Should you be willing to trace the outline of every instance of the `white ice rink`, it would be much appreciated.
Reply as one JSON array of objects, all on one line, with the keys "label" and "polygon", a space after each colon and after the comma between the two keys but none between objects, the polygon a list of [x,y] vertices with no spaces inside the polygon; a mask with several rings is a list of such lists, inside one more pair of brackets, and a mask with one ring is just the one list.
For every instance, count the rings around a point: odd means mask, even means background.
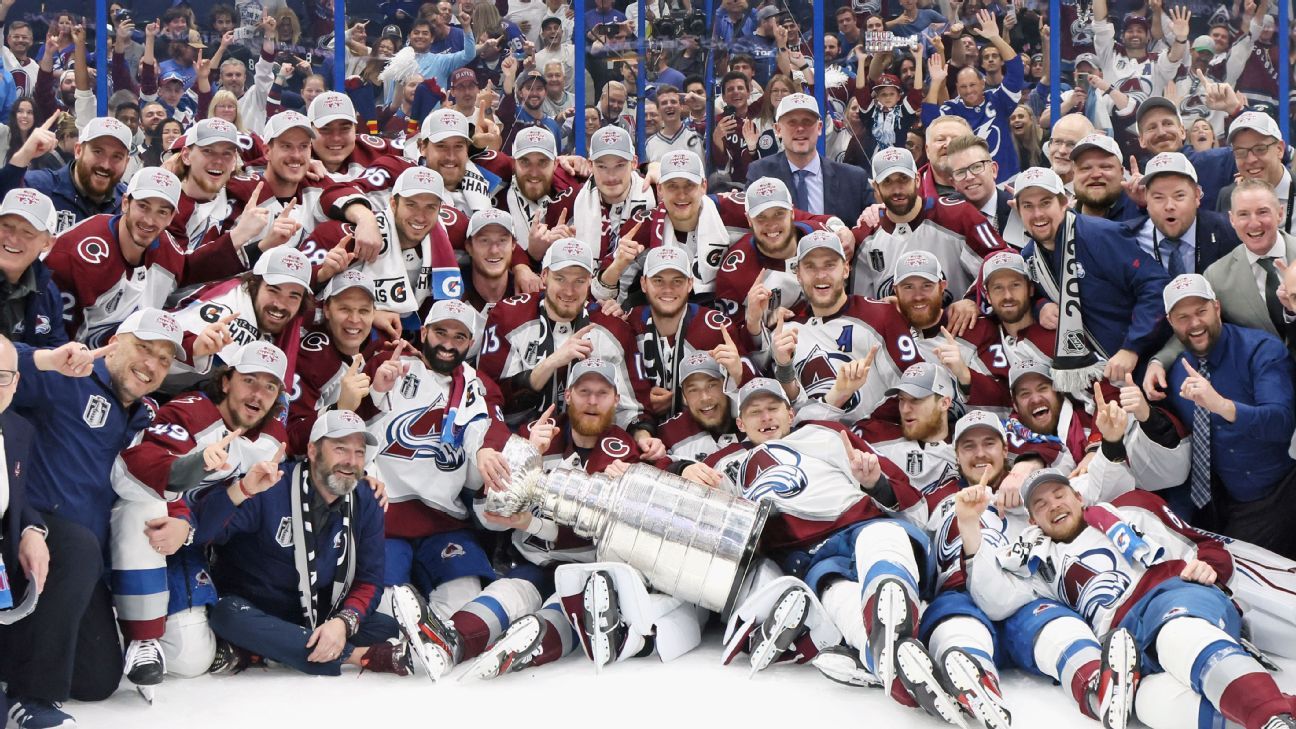
[{"label": "white ice rink", "polygon": [[[653,658],[615,664],[598,676],[579,653],[550,665],[487,681],[456,681],[457,673],[435,686],[421,672],[405,678],[346,670],[340,678],[308,677],[283,668],[250,670],[236,676],[169,679],[158,688],[152,708],[126,682],[110,700],[95,704],[70,703],[64,707],[86,728],[275,729],[357,726],[373,729],[512,728],[574,726],[592,729],[617,729],[621,727],[745,729],[830,727],[938,729],[946,725],[915,710],[899,707],[877,689],[852,688],[830,682],[809,666],[775,666],[749,680],[744,666],[719,666],[719,638],[711,638],[698,650],[666,665]],[[1081,716],[1068,695],[1043,680],[1008,671],[1003,690],[1014,715],[1014,726],[1023,729],[1097,729],[1100,725]],[[1278,675],[1279,684],[1289,693],[1296,689],[1296,662],[1281,661],[1286,670]]]}]

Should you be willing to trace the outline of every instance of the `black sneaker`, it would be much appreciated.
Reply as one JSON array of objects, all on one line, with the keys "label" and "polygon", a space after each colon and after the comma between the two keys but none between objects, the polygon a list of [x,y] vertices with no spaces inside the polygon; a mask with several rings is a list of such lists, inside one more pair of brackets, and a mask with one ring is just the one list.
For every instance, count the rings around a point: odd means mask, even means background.
[{"label": "black sneaker", "polygon": [[72,729],[77,726],[74,718],[60,709],[62,704],[29,698],[11,698],[7,716],[9,729]]},{"label": "black sneaker", "polygon": [[237,674],[247,669],[254,661],[254,657],[247,651],[223,639],[218,638],[216,644],[216,653],[208,672],[213,675]]}]

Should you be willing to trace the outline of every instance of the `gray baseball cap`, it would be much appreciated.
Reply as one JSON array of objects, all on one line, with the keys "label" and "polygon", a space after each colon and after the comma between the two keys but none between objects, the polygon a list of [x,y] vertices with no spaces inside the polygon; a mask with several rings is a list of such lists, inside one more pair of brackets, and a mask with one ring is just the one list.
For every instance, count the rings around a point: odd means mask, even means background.
[{"label": "gray baseball cap", "polygon": [[325,300],[352,288],[360,288],[366,291],[372,299],[376,299],[376,290],[373,277],[368,273],[359,269],[351,268],[343,271],[333,276],[319,296],[320,300]]},{"label": "gray baseball cap", "polygon": [[612,363],[600,357],[588,357],[572,365],[568,373],[567,386],[572,388],[583,377],[587,375],[595,375],[602,378],[614,387],[616,386],[616,379],[615,370]]},{"label": "gray baseball cap", "polygon": [[328,91],[318,95],[310,104],[308,110],[308,117],[314,127],[321,128],[333,121],[343,120],[355,123],[357,117],[354,105],[350,97],[345,94],[334,91]]},{"label": "gray baseball cap", "polygon": [[252,271],[254,275],[260,276],[265,283],[272,285],[296,284],[309,288],[311,283],[312,269],[308,259],[297,249],[286,246],[278,246],[262,254],[258,259]]},{"label": "gray baseball cap", "polygon": [[1071,482],[1066,474],[1056,468],[1041,468],[1027,476],[1020,489],[1020,495],[1024,506],[1029,513],[1031,496],[1038,488],[1047,484],[1060,483],[1072,487]]},{"label": "gray baseball cap", "polygon": [[199,121],[185,133],[187,146],[195,146],[204,147],[220,143],[229,143],[239,148],[239,133],[237,128],[227,120],[213,117]]},{"label": "gray baseball cap", "polygon": [[964,434],[975,428],[987,428],[998,434],[1000,438],[1006,440],[1006,432],[1002,423],[998,417],[989,411],[981,410],[972,410],[959,419],[956,423],[953,441],[957,443]]},{"label": "gray baseball cap", "polygon": [[1011,251],[1000,251],[986,258],[983,263],[981,274],[983,285],[988,286],[993,275],[1002,271],[1012,271],[1029,280],[1030,276],[1023,257],[1018,253]]},{"label": "gray baseball cap", "polygon": [[846,256],[840,240],[836,234],[825,230],[817,230],[803,236],[798,242],[797,246],[796,261],[800,261],[813,250],[820,249],[829,249],[845,260]]},{"label": "gray baseball cap", "polygon": [[896,261],[892,280],[896,284],[911,276],[917,276],[933,282],[939,282],[945,278],[939,261],[934,254],[927,251],[918,250],[905,253]]},{"label": "gray baseball cap", "polygon": [[751,399],[758,396],[767,395],[775,397],[786,404],[790,405],[788,398],[781,385],[773,378],[759,377],[749,381],[740,388],[738,395],[739,409],[743,409]]},{"label": "gray baseball cap", "polygon": [[273,375],[283,385],[286,379],[287,367],[287,358],[283,351],[273,344],[265,341],[254,341],[242,347],[234,357],[231,365],[235,371],[243,374],[266,373]]},{"label": "gray baseball cap", "polygon": [[1091,67],[1096,69],[1100,67],[1097,55],[1093,53],[1080,53],[1075,58],[1073,66],[1077,68],[1084,63],[1088,63]]},{"label": "gray baseball cap", "polygon": [[134,199],[156,198],[167,202],[174,207],[178,206],[181,193],[181,183],[175,174],[168,170],[160,167],[146,167],[138,170],[131,179],[124,196]]},{"label": "gray baseball cap", "polygon": [[723,380],[725,375],[720,365],[709,352],[699,351],[688,356],[681,362],[678,382],[682,384],[693,374],[704,374],[714,379]]},{"label": "gray baseball cap", "polygon": [[1070,153],[1070,159],[1075,160],[1084,152],[1094,148],[1105,152],[1119,160],[1123,160],[1124,156],[1115,140],[1110,136],[1102,134],[1091,134],[1080,139]]},{"label": "gray baseball cap", "polygon": [[1189,178],[1195,185],[1198,181],[1197,173],[1192,163],[1181,152],[1165,152],[1156,155],[1143,166],[1143,185],[1148,186],[1155,177],[1170,174],[1180,175]]},{"label": "gray baseball cap", "polygon": [[746,214],[753,218],[773,206],[790,210],[794,208],[792,197],[786,185],[780,179],[769,177],[764,177],[756,180],[746,189],[745,198]]},{"label": "gray baseball cap", "polygon": [[556,159],[557,155],[556,141],[553,134],[543,127],[529,127],[519,132],[515,138],[512,149],[512,157],[516,159],[532,152],[539,152],[550,159]]},{"label": "gray baseball cap", "polygon": [[455,137],[470,139],[469,132],[469,122],[463,114],[453,109],[439,109],[428,116],[424,121],[421,128],[420,138],[432,143]]},{"label": "gray baseball cap", "polygon": [[1039,375],[1050,381],[1053,381],[1053,368],[1047,363],[1029,359],[1020,359],[1012,364],[1010,368],[1008,378],[1010,390],[1014,390],[1017,383],[1022,377],[1032,374]]},{"label": "gray baseball cap", "polygon": [[132,145],[133,135],[125,124],[112,117],[96,117],[88,122],[81,130],[78,137],[78,143],[85,144],[97,138],[106,137],[112,138],[120,143],[129,151]]},{"label": "gray baseball cap", "polygon": [[43,193],[33,188],[15,188],[6,193],[0,205],[0,216],[9,215],[19,215],[41,232],[54,232],[56,225],[57,212],[51,199]]},{"label": "gray baseball cap", "polygon": [[547,250],[543,258],[542,268],[554,271],[573,266],[578,266],[593,274],[595,270],[593,255],[588,245],[579,239],[573,238],[565,238],[557,241]]},{"label": "gray baseball cap", "polygon": [[341,438],[356,434],[362,434],[367,446],[377,446],[377,438],[371,433],[367,431],[365,423],[357,414],[349,410],[331,410],[323,413],[317,418],[310,433],[310,443],[316,443],[323,438]]},{"label": "gray baseball cap", "polygon": [[635,156],[634,142],[627,131],[619,126],[609,125],[595,131],[590,142],[589,158],[591,161],[607,155],[611,155],[626,160],[633,160]]},{"label": "gray baseball cap", "polygon": [[1173,307],[1183,299],[1195,297],[1213,301],[1217,301],[1217,296],[1208,280],[1200,274],[1191,273],[1179,275],[1163,288],[1163,301],[1165,310],[1168,315]]},{"label": "gray baseball cap", "polygon": [[918,398],[923,398],[935,395],[952,398],[954,394],[953,386],[950,377],[944,369],[928,362],[918,362],[905,370],[899,383],[885,392],[886,397],[893,397],[903,393]]},{"label": "gray baseball cap", "polygon": [[644,277],[651,277],[664,270],[673,270],[678,271],[692,278],[692,272],[691,259],[687,250],[677,246],[661,246],[652,249],[646,254],[644,264],[643,273]]},{"label": "gray baseball cap", "polygon": [[705,177],[701,158],[694,152],[687,150],[675,150],[668,153],[662,157],[660,161],[659,184],[664,183],[671,179],[682,178],[697,184],[702,183]]},{"label": "gray baseball cap", "polygon": [[468,229],[468,237],[474,236],[487,226],[494,225],[500,226],[511,236],[515,236],[512,216],[508,213],[496,208],[484,208],[474,213],[470,219]]},{"label": "gray baseball cap", "polygon": [[447,197],[443,179],[439,173],[426,167],[419,166],[408,168],[397,177],[392,189],[392,196],[397,197],[407,197],[422,194],[431,194],[444,201]]},{"label": "gray baseball cap", "polygon": [[183,352],[183,331],[179,323],[172,314],[153,308],[143,308],[131,313],[116,329],[116,334],[132,334],[139,339],[149,341],[167,341],[173,344],[177,354]]},{"label": "gray baseball cap", "polygon": [[291,129],[297,128],[306,131],[312,139],[318,137],[317,131],[306,116],[294,111],[286,110],[271,116],[264,125],[263,140],[269,142]]},{"label": "gray baseball cap", "polygon": [[440,322],[449,321],[455,321],[464,326],[475,340],[483,322],[480,313],[470,305],[458,299],[440,299],[433,304],[424,320],[424,327]]},{"label": "gray baseball cap", "polygon": [[1054,195],[1060,195],[1065,193],[1065,186],[1059,176],[1052,169],[1039,167],[1032,167],[1018,174],[1014,182],[1014,197],[1019,198],[1026,190],[1034,188],[1042,189]]},{"label": "gray baseball cap", "polygon": [[887,147],[876,152],[872,158],[873,179],[879,183],[893,174],[899,173],[911,178],[918,178],[918,172],[915,160],[909,150],[903,147]]},{"label": "gray baseball cap", "polygon": [[767,5],[758,9],[757,16],[758,22],[762,22],[767,19],[780,15],[783,11],[774,5]]},{"label": "gray baseball cap", "polygon": [[1234,135],[1243,130],[1250,130],[1255,131],[1264,136],[1268,136],[1280,141],[1282,140],[1282,133],[1276,122],[1269,115],[1262,112],[1248,111],[1238,116],[1229,127],[1228,136],[1228,142],[1232,143]]}]

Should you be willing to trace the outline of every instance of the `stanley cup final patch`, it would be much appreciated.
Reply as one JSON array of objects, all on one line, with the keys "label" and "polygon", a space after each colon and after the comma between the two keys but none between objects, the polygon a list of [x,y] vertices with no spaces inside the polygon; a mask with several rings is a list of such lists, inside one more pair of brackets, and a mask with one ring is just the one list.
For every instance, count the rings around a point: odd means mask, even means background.
[{"label": "stanley cup final patch", "polygon": [[291,516],[283,516],[276,531],[275,540],[282,548],[289,548],[293,546],[293,520]]},{"label": "stanley cup final patch", "polygon": [[91,428],[97,429],[103,427],[107,420],[108,415],[111,409],[111,404],[107,398],[98,394],[89,396],[83,414],[83,421]]}]

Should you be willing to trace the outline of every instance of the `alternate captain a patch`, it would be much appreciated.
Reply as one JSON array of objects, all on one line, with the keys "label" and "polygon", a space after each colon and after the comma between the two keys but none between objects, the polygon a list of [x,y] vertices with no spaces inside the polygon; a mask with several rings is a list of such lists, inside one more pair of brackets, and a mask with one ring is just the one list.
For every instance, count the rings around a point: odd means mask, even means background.
[{"label": "alternate captain a patch", "polygon": [[96,394],[90,396],[83,411],[83,421],[91,428],[102,428],[106,422],[112,406],[108,399],[101,395]]}]

